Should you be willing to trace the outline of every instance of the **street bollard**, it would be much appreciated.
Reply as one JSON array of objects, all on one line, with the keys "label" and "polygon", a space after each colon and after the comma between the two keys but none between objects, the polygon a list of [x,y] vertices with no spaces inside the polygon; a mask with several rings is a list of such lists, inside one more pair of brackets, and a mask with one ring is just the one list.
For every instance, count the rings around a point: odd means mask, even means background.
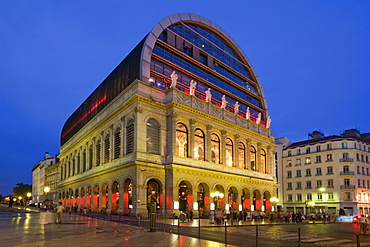
[{"label": "street bollard", "polygon": [[227,246],[227,222],[226,221],[224,222],[225,228],[225,246]]},{"label": "street bollard", "polygon": [[256,225],[256,247],[258,247],[258,225]]},{"label": "street bollard", "polygon": [[301,247],[301,237],[300,228],[298,228],[298,247]]},{"label": "street bollard", "polygon": [[178,230],[177,234],[180,234],[180,219],[178,219]]},{"label": "street bollard", "polygon": [[201,221],[199,217],[198,231],[198,239],[200,239],[200,223]]},{"label": "street bollard", "polygon": [[356,234],[356,237],[357,247],[360,247],[360,241],[359,234]]}]

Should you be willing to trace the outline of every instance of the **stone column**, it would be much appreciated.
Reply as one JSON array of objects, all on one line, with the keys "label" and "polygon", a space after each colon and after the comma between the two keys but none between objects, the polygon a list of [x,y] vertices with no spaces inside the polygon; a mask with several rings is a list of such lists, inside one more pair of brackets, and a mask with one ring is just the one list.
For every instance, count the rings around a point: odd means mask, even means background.
[{"label": "stone column", "polygon": [[133,203],[133,209],[132,211],[133,215],[141,214],[145,214],[148,213],[147,206],[147,186],[143,185],[133,185],[132,189],[133,191],[133,199],[132,197]]},{"label": "stone column", "polygon": [[275,178],[274,167],[274,156],[271,145],[270,144],[267,148],[266,159],[267,165],[267,169],[266,173],[269,174],[273,175]]},{"label": "stone column", "polygon": [[190,119],[190,123],[189,134],[188,139],[189,137],[189,146],[188,144],[189,148],[188,155],[190,158],[194,158],[194,139],[195,125],[196,121],[194,119]]},{"label": "stone column", "polygon": [[256,158],[256,169],[257,167],[256,171],[258,172],[261,172],[261,145],[263,145],[259,142],[257,143]]},{"label": "stone column", "polygon": [[237,168],[241,168],[239,162],[239,141],[240,135],[236,134],[234,136],[234,141],[233,154],[233,158],[234,162],[233,166]]},{"label": "stone column", "polygon": [[212,144],[211,140],[212,130],[212,125],[206,125],[206,129],[205,144],[205,161],[212,162],[212,157],[211,152]]},{"label": "stone column", "polygon": [[99,188],[99,192],[98,203],[99,201],[98,205],[97,210],[99,213],[103,207],[102,208],[103,203],[103,199],[102,199],[105,194],[102,189],[103,188]]},{"label": "stone column", "polygon": [[119,192],[119,203],[117,211],[118,214],[122,214],[123,213],[124,203],[124,187],[122,186],[118,188]]},{"label": "stone column", "polygon": [[247,138],[249,139],[246,139],[246,162],[245,160],[246,164],[246,169],[251,170],[251,164],[250,153],[251,139]]},{"label": "stone column", "polygon": [[179,116],[175,113],[172,113],[167,116],[167,130],[168,128],[167,134],[167,138],[168,142],[167,149],[165,152],[168,156],[175,155],[176,155],[176,134],[177,116]]},{"label": "stone column", "polygon": [[225,149],[226,145],[225,146],[226,142],[226,136],[227,132],[226,130],[222,130],[221,132],[220,145],[220,152],[221,158],[220,156],[221,162],[219,162],[223,165],[227,165],[226,160],[226,147]]},{"label": "stone column", "polygon": [[108,195],[107,200],[108,200],[106,212],[107,214],[111,214],[112,208],[112,190],[110,187],[108,190]]}]

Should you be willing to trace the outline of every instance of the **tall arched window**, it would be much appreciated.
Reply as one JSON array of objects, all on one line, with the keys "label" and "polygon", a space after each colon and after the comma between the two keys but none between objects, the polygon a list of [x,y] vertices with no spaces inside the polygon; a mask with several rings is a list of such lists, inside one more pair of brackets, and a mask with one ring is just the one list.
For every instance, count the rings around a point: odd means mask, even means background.
[{"label": "tall arched window", "polygon": [[121,155],[121,128],[117,128],[114,134],[114,159],[118,159]]},{"label": "tall arched window", "polygon": [[252,171],[256,171],[257,170],[256,165],[256,148],[255,150],[254,146],[250,146],[250,167]]},{"label": "tall arched window", "polygon": [[82,161],[83,167],[82,171],[86,171],[86,149],[83,150]]},{"label": "tall arched window", "polygon": [[178,123],[176,129],[176,155],[182,156],[183,157],[187,157],[188,155],[188,131],[185,125],[181,123]]},{"label": "tall arched window", "polygon": [[245,145],[241,142],[239,142],[238,145],[238,153],[239,163],[239,167],[243,169],[246,169],[245,160]]},{"label": "tall arched window", "polygon": [[101,162],[101,142],[99,139],[96,145],[96,166],[100,166]]},{"label": "tall arched window", "polygon": [[88,165],[89,169],[92,169],[93,165],[93,145],[90,145],[89,150],[89,155],[88,153],[89,157],[89,161]]},{"label": "tall arched window", "polygon": [[220,164],[220,141],[219,137],[215,134],[212,134],[211,137],[211,160],[213,163]]},{"label": "tall arched window", "polygon": [[205,149],[204,144],[205,146],[204,139],[204,134],[202,130],[198,129],[196,129],[194,133],[194,158],[198,160],[203,160],[204,162],[205,151]]},{"label": "tall arched window", "polygon": [[128,123],[126,127],[126,154],[129,154],[134,152],[134,121],[132,118]]},{"label": "tall arched window", "polygon": [[146,141],[147,147],[147,152],[156,154],[160,154],[160,126],[157,120],[151,118],[151,119],[148,120],[147,125],[147,137]]},{"label": "tall arched window", "polygon": [[73,157],[72,162],[72,174],[70,175],[74,176],[75,174],[75,164],[76,166],[75,161],[75,157]]},{"label": "tall arched window", "polygon": [[231,139],[227,138],[225,143],[226,145],[226,165],[229,166],[233,166],[233,141],[232,143]]},{"label": "tall arched window", "polygon": [[104,163],[108,163],[110,160],[110,136],[109,134],[105,137],[104,144]]},{"label": "tall arched window", "polygon": [[261,160],[260,159],[261,163],[261,167],[260,172],[265,173],[267,172],[266,167],[266,154],[265,150],[261,149],[260,155],[261,157],[260,156]]},{"label": "tall arched window", "polygon": [[80,157],[80,153],[78,153],[77,158],[77,174],[81,173],[80,172],[81,168],[80,165],[81,167]]}]

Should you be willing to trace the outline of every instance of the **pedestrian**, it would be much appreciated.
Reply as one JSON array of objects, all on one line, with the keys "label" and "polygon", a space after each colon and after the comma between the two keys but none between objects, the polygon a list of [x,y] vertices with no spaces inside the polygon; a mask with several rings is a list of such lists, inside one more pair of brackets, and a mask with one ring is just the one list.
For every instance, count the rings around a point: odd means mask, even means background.
[{"label": "pedestrian", "polygon": [[189,216],[190,221],[193,221],[193,211],[194,210],[190,209]]},{"label": "pedestrian", "polygon": [[57,216],[55,222],[57,224],[61,224],[62,222],[62,214],[65,209],[63,205],[62,206],[62,202],[59,202],[57,208],[56,206],[56,210]]},{"label": "pedestrian", "polygon": [[8,207],[12,208],[13,202],[13,197],[10,197],[9,200],[9,206]]}]

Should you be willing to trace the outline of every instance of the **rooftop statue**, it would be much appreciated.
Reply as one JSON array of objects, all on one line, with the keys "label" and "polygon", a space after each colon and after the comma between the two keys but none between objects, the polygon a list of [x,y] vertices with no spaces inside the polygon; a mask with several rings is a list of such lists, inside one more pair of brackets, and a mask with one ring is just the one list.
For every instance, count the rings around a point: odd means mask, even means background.
[{"label": "rooftop statue", "polygon": [[248,121],[250,118],[250,111],[248,106],[246,112],[246,117],[245,117]]},{"label": "rooftop statue", "polygon": [[196,81],[192,80],[190,82],[190,90],[189,94],[191,95],[195,95],[195,91],[197,83]]},{"label": "rooftop statue", "polygon": [[238,114],[239,110],[239,103],[237,100],[234,106],[234,113],[237,114]]},{"label": "rooftop statue", "polygon": [[222,101],[221,108],[224,109],[225,109],[228,102],[226,99],[226,97],[224,94],[222,97]]},{"label": "rooftop statue", "polygon": [[211,88],[207,88],[209,89],[205,92],[206,98],[206,102],[211,102],[212,96],[211,92]]},{"label": "rooftop statue", "polygon": [[176,87],[178,76],[175,72],[174,70],[171,75],[171,79],[172,83],[171,81],[171,86],[169,87]]}]

